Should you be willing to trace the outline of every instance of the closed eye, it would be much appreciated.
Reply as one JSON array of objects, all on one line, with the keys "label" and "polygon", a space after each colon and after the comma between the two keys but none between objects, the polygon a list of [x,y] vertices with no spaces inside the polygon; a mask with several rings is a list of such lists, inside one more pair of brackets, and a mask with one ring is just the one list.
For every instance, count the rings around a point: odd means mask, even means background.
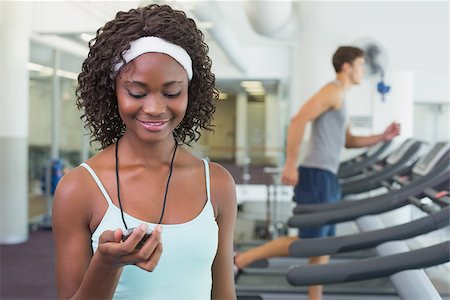
[{"label": "closed eye", "polygon": [[142,98],[146,96],[146,94],[135,94],[128,90],[127,90],[129,95],[134,98],[138,99]]},{"label": "closed eye", "polygon": [[175,98],[179,96],[180,94],[180,92],[173,94],[164,94],[165,97],[170,98]]}]

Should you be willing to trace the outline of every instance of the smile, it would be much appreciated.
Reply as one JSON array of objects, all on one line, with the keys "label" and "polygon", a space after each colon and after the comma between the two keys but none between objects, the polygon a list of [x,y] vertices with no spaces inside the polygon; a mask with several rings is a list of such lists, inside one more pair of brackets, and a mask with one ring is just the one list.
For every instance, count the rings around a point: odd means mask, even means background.
[{"label": "smile", "polygon": [[144,121],[138,120],[138,121],[144,128],[145,129],[149,131],[159,131],[166,127],[167,123],[168,125],[169,120],[150,121]]}]

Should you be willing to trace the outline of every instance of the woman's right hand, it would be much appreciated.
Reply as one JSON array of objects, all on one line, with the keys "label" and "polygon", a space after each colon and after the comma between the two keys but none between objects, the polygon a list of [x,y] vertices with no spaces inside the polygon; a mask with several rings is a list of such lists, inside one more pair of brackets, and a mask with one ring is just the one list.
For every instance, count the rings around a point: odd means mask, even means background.
[{"label": "woman's right hand", "polygon": [[122,230],[118,229],[114,231],[109,230],[102,233],[99,238],[99,245],[97,250],[100,260],[106,265],[120,267],[127,265],[134,264],[142,269],[150,272],[154,270],[158,263],[162,253],[161,234],[162,228],[161,224],[157,226],[148,239],[140,249],[136,249],[136,247],[142,239],[146,233],[147,228],[147,224],[142,224],[123,242],[121,241],[122,235]]},{"label": "woman's right hand", "polygon": [[282,184],[294,186],[296,185],[299,179],[299,177],[297,169],[295,166],[296,165],[285,164],[285,165],[282,172],[281,180]]}]

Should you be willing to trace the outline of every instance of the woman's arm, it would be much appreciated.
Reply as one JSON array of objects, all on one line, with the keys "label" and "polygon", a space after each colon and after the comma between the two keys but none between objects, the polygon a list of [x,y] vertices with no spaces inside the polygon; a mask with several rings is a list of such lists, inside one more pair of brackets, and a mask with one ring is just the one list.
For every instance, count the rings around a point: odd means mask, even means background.
[{"label": "woman's arm", "polygon": [[[89,226],[90,215],[92,211],[86,199],[89,195],[85,188],[82,188],[83,182],[88,191],[91,184],[85,180],[80,170],[75,170],[62,178],[57,187],[55,194],[52,217],[53,225],[53,230],[56,252],[56,275],[58,294],[58,298],[66,299],[73,298],[73,299],[85,297],[92,298],[95,294],[102,298],[111,298],[114,292],[120,273],[120,267],[113,268],[104,264],[98,255],[93,259],[91,244]],[[87,277],[88,270],[90,271]]]},{"label": "woman's arm", "polygon": [[[154,269],[158,261],[162,250],[160,243],[160,232],[154,233],[141,250],[134,250],[137,244],[145,234],[145,230],[136,230],[124,243],[120,242],[122,234],[121,230],[111,231],[106,231],[100,236],[98,250],[93,255],[91,245],[91,234],[89,226],[95,202],[95,192],[97,188],[90,178],[83,174],[84,170],[78,168],[63,177],[56,188],[52,215],[53,223],[53,230],[56,252],[56,272],[58,299],[101,299],[112,298],[121,274],[122,266],[128,264],[135,264],[142,268],[150,271]],[[155,255],[151,256],[154,251]]]},{"label": "woman's arm", "polygon": [[233,262],[233,249],[234,229],[237,212],[237,207],[235,183],[229,172],[219,165],[211,163],[211,198],[214,204],[217,208],[217,214],[216,218],[219,228],[219,243],[217,252],[212,269],[213,276],[212,299],[236,299],[234,283]]}]

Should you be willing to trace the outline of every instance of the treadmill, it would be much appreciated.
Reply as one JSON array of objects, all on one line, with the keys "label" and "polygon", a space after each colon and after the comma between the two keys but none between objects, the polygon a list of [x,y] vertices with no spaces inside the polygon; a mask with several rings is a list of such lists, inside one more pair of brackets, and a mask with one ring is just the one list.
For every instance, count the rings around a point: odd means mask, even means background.
[{"label": "treadmill", "polygon": [[[268,268],[263,276],[260,270],[254,269],[245,270],[239,277],[237,281],[237,293],[239,299],[300,299],[307,291],[307,287],[294,287],[288,285],[284,276],[280,274],[279,270],[271,270]],[[448,209],[439,213],[439,217],[434,216],[412,222],[409,222],[413,224],[404,224],[390,230],[366,234],[364,239],[364,235],[355,235],[354,240],[360,239],[359,248],[354,246],[348,240],[345,244],[345,239],[353,239],[350,237],[335,237],[329,245],[335,245],[332,247],[328,246],[329,249],[335,249],[327,253],[330,254],[346,251],[350,251],[364,247],[370,247],[390,239],[396,238],[394,234],[403,233],[397,238],[407,238],[408,234],[413,236],[419,234],[439,228],[448,224]],[[397,294],[397,290],[392,285],[390,281],[386,278],[375,278],[360,282],[357,286],[351,283],[337,284],[330,284],[325,287],[325,294],[332,294],[334,299],[360,299],[364,296],[364,299],[400,299]],[[420,184],[421,189],[425,189],[429,186],[437,186],[448,183],[449,166],[444,163],[439,172],[432,172],[430,167],[427,172],[434,174],[433,179],[427,178],[426,185]],[[314,248],[319,249],[318,244],[316,240],[321,240],[326,241],[327,239],[310,239],[306,240],[298,241],[304,244],[297,248],[305,250],[307,242],[313,242],[309,248],[311,252],[304,251],[303,254],[294,254],[295,247],[300,245],[292,246],[293,255],[302,256],[308,256],[314,253]],[[422,170],[428,169],[423,166],[430,166],[430,158],[436,162],[432,155],[428,155],[429,160],[425,160],[428,164],[421,164]],[[329,266],[331,269],[336,261],[332,260]],[[378,234],[378,237],[376,241],[371,240]],[[335,239],[342,239],[338,244]],[[440,221],[429,221],[431,220],[442,220]],[[302,216],[306,218],[307,214]]]},{"label": "treadmill", "polygon": [[[449,213],[447,208],[441,212],[431,213],[428,217],[401,225],[391,227],[389,231],[375,232],[368,234],[360,234],[344,236],[331,237],[323,239],[306,239],[293,242],[291,247],[295,254],[291,257],[281,257],[258,261],[250,266],[254,272],[284,273],[291,265],[300,263],[307,264],[306,260],[302,261],[295,257],[304,257],[331,254],[334,261],[346,261],[364,257],[371,256],[370,252],[366,250],[362,253],[356,252],[399,237],[408,238],[434,230],[446,225]],[[355,220],[360,217],[385,212],[412,203],[421,208],[419,199],[424,197],[436,198],[429,187],[444,188],[448,181],[450,165],[440,164],[436,171],[424,177],[415,184],[407,186],[396,192],[392,197],[385,195],[364,200],[362,205],[357,205],[356,201],[344,209],[335,209],[315,213],[296,215],[288,219],[289,226],[299,228],[315,227],[333,223],[338,223]],[[358,246],[353,245],[349,242],[358,236]],[[334,250],[331,250],[329,241],[333,241],[332,246]],[[447,153],[446,159],[450,158]],[[343,256],[342,252],[348,254]]]},{"label": "treadmill", "polygon": [[379,160],[381,155],[385,153],[392,143],[392,140],[385,142],[381,142],[373,146],[368,148],[365,152],[351,159],[341,163],[338,170],[337,175],[339,178],[343,178],[347,177],[354,176],[362,172],[363,169],[367,168],[371,165],[375,164]]},{"label": "treadmill", "polygon": [[[333,223],[341,223],[347,221],[351,221],[365,214],[377,214],[403,206],[408,203],[408,197],[420,194],[427,187],[434,184],[438,179],[431,177],[447,166],[450,154],[450,142],[439,142],[423,157],[415,164],[409,178],[402,176],[393,176],[393,182],[390,193],[355,201],[342,201],[335,203],[331,203],[308,205],[300,205],[294,208],[294,215],[301,214],[300,216],[290,218],[288,225],[292,227],[299,228],[321,226]],[[250,267],[257,268],[261,270],[265,268],[279,269],[283,270],[294,263],[298,262],[298,259],[292,258],[281,257],[279,258],[272,258],[255,262]],[[339,261],[352,260],[355,258],[363,258],[374,255],[370,250],[361,250],[348,253],[335,254],[332,258]],[[445,172],[439,176],[445,180]],[[257,246],[261,242],[252,244],[252,247]],[[393,190],[396,185],[398,190]]]},{"label": "treadmill", "polygon": [[[373,215],[389,211],[409,204],[410,197],[415,196],[420,197],[426,188],[439,186],[445,183],[450,172],[449,167],[450,151],[441,152],[438,159],[434,156],[436,148],[441,148],[442,144],[437,144],[423,159],[418,162],[413,170],[413,180],[409,183],[396,190],[377,196],[355,201],[341,201],[337,203],[329,204],[308,205],[309,212],[307,214],[302,206],[297,206],[294,210],[295,215],[288,220],[288,226],[299,228],[316,227],[350,221],[365,215]],[[434,163],[434,167],[429,165]]]},{"label": "treadmill", "polygon": [[414,164],[417,160],[419,156],[419,153],[424,143],[413,139],[408,139],[395,151],[391,154],[383,161],[364,170],[364,172],[358,175],[340,179],[343,197],[349,194],[355,194],[369,191],[381,187],[382,181],[395,175],[402,175],[410,172]]},{"label": "treadmill", "polygon": [[[444,209],[439,210],[429,205],[421,205],[422,210],[432,212],[432,215],[404,224],[389,228],[376,229],[371,231],[348,237],[348,245],[341,247],[335,247],[336,240],[328,238],[302,240],[303,244],[299,249],[304,248],[308,243],[314,242],[309,248],[317,247],[316,239],[327,242],[324,248],[329,248],[323,254],[352,250],[359,247],[373,246],[375,244],[380,244],[375,251],[384,256],[364,259],[351,262],[337,263],[332,261],[328,265],[304,266],[293,266],[284,274],[269,273],[259,274],[248,272],[240,275],[237,282],[237,291],[238,299],[306,299],[307,285],[325,284],[324,291],[325,299],[440,299],[440,295],[429,281],[422,270],[406,271],[404,270],[419,269],[437,265],[450,261],[450,244],[448,240],[435,245],[411,251],[406,247],[397,247],[401,250],[389,249],[394,247],[389,244],[398,242],[392,242],[381,244],[387,240],[406,238],[410,235],[419,235],[448,225],[448,218],[450,198],[447,193],[444,197],[434,190],[430,196]],[[302,256],[310,254],[306,252],[295,253],[297,247],[290,247],[291,254]],[[373,241],[368,237],[378,235],[378,241]],[[411,227],[404,234],[399,228]],[[447,185],[449,180],[447,171]],[[383,234],[388,237],[383,239]],[[351,283],[358,280],[357,284]],[[411,298],[415,295],[419,298]],[[418,229],[415,233],[413,228]],[[391,276],[390,281],[387,276]]]},{"label": "treadmill", "polygon": [[[439,142],[423,157],[415,164],[409,177],[399,176],[393,176],[389,193],[354,201],[342,201],[335,203],[300,205],[294,208],[294,216],[288,220],[288,226],[297,228],[315,227],[345,222],[354,220],[360,216],[377,214],[398,208],[408,204],[410,197],[420,195],[427,187],[437,185],[435,183],[446,179],[446,172],[450,158],[450,142]],[[253,266],[260,268],[270,266],[278,267],[280,264],[277,259],[271,259],[271,261],[261,261]],[[341,255],[338,255],[342,258],[367,256],[372,254],[364,251]],[[281,262],[282,267],[286,265],[286,259],[282,257]]]},{"label": "treadmill", "polygon": [[[438,190],[430,188],[424,189],[424,200],[414,197],[410,198],[409,202],[430,215],[405,224],[385,228],[377,216],[367,216],[360,218],[356,221],[362,232],[354,236],[305,240],[291,246],[291,254],[303,256],[308,254],[305,248],[322,247],[321,251],[326,254],[342,251],[354,250],[355,248],[377,245],[375,249],[378,257],[365,259],[348,263],[294,267],[289,270],[286,277],[288,282],[296,286],[345,282],[346,283],[389,276],[401,299],[442,299],[440,295],[422,269],[450,262],[450,241],[446,239],[433,245],[411,251],[403,239],[414,237],[449,225],[450,194],[448,190],[450,179],[450,172],[446,173],[447,180],[442,186],[438,186]],[[448,299],[450,295],[448,290],[443,290],[444,296]],[[442,192],[440,188],[447,188]],[[336,248],[336,243],[341,245]]]},{"label": "treadmill", "polygon": [[[428,177],[436,173],[441,169],[446,167],[450,159],[450,142],[438,142],[432,147],[430,151],[415,163],[411,172],[411,173],[406,176],[395,175],[390,178],[383,181],[379,184],[388,187],[390,196],[398,194],[397,190],[401,190],[405,189],[409,186],[418,183],[423,182],[425,177]],[[375,200],[385,198],[386,195],[381,195],[361,200],[349,201],[341,201],[334,203],[312,204],[305,204],[299,205],[294,208],[294,214],[300,214],[317,212],[332,211],[338,209],[342,209],[356,205],[365,205],[371,203]]]}]

